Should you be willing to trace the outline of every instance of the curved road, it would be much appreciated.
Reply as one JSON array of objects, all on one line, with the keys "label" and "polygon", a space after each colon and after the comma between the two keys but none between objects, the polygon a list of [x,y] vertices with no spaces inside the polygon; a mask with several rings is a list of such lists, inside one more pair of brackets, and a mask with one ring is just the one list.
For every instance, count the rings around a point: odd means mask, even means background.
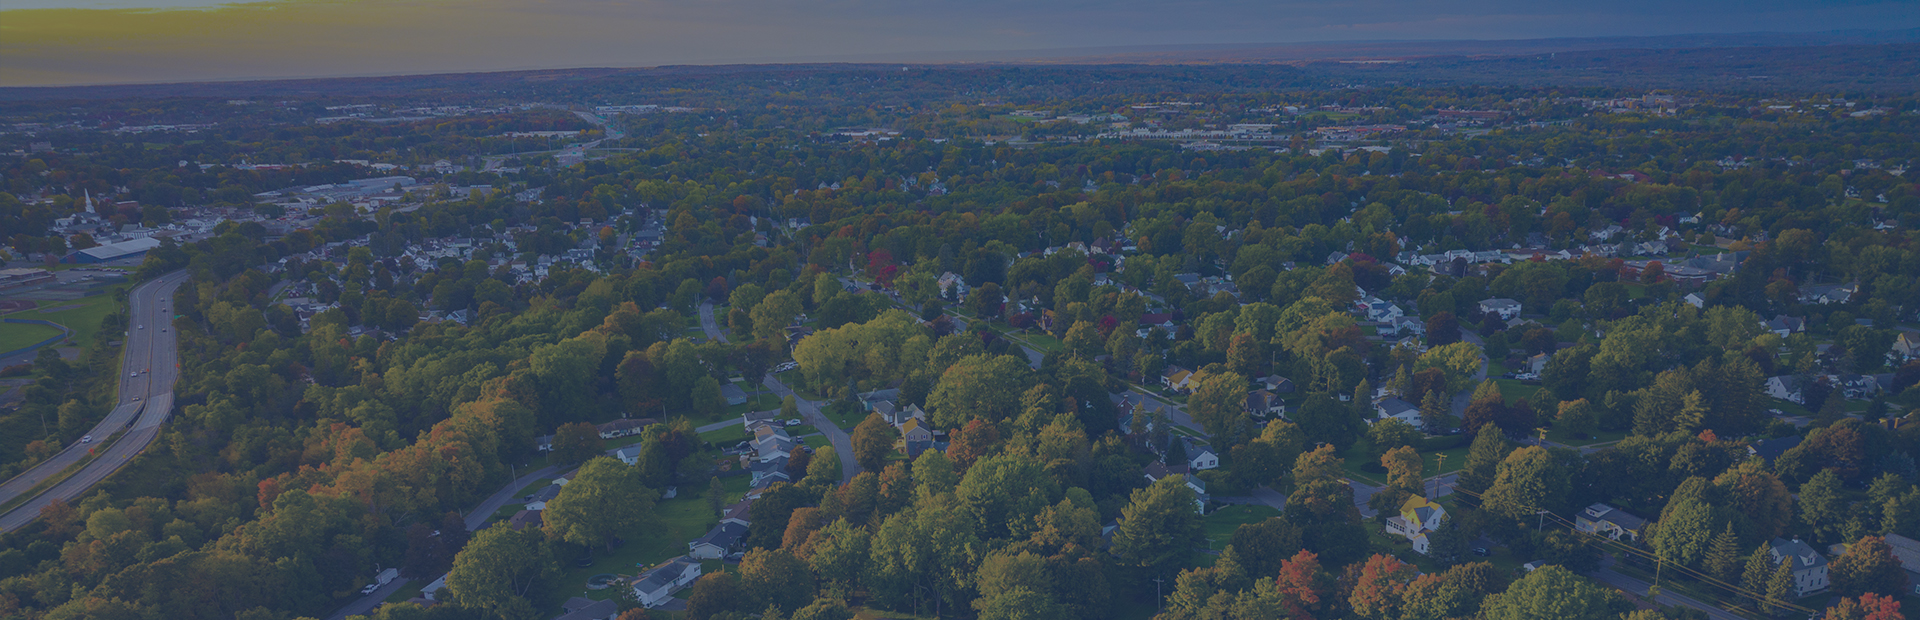
[{"label": "curved road", "polygon": [[[772,374],[766,374],[762,383],[775,394],[783,397],[793,396],[804,420],[813,425],[829,440],[841,462],[843,484],[849,483],[862,470],[859,464],[853,460],[850,436],[819,409],[825,401],[811,401],[801,397]],[[699,320],[709,339],[718,342],[729,342],[725,334],[718,326],[714,314],[714,305],[710,302],[702,302],[698,309]]]},{"label": "curved road", "polygon": [[[0,516],[0,531],[14,531],[33,521],[54,498],[71,501],[120,468],[154,439],[172,407],[173,387],[178,377],[176,336],[171,329],[171,293],[189,276],[182,270],[136,286],[129,294],[129,333],[123,352],[117,407],[90,432],[93,442],[72,444],[53,457],[0,486],[0,502],[12,500],[96,452],[99,457],[29,501]],[[105,440],[124,429],[124,434],[111,445],[104,445]]]}]

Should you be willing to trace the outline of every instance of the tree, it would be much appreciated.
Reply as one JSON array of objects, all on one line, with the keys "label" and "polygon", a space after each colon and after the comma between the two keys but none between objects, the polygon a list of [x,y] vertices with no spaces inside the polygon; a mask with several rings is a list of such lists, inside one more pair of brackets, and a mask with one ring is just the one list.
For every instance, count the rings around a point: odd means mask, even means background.
[{"label": "tree", "polygon": [[1715,536],[1705,556],[1704,567],[1711,576],[1724,582],[1733,583],[1739,581],[1742,559],[1739,549],[1739,539],[1733,528],[1733,524],[1729,521],[1721,533]]},{"label": "tree", "polygon": [[878,413],[874,412],[869,414],[853,431],[851,439],[853,446],[853,457],[863,470],[877,472],[882,470],[885,463],[886,456],[893,451],[894,443],[899,437],[899,432]]},{"label": "tree", "polygon": [[1612,620],[1624,611],[1623,602],[1608,589],[1598,586],[1560,566],[1549,565],[1529,573],[1500,593],[1489,595],[1483,603],[1481,617],[1487,620],[1542,620],[1546,619],[1579,620]]},{"label": "tree", "polygon": [[1770,603],[1777,605],[1798,599],[1793,572],[1793,557],[1783,559],[1773,571],[1767,582],[1765,591]]},{"label": "tree", "polygon": [[769,294],[753,307],[750,314],[755,339],[765,341],[769,340],[782,341],[786,336],[786,329],[801,312],[801,304],[797,296],[787,290],[779,290]]},{"label": "tree", "polygon": [[1113,537],[1114,552],[1127,564],[1156,572],[1163,571],[1184,559],[1199,538],[1201,521],[1193,491],[1185,485],[1185,476],[1171,474],[1146,488],[1133,491],[1130,504],[1122,510],[1123,518]]},{"label": "tree", "polygon": [[1202,373],[1188,402],[1188,413],[1219,443],[1224,444],[1232,423],[1244,410],[1247,381],[1244,376],[1234,372]]},{"label": "tree", "polygon": [[1368,428],[1368,437],[1376,454],[1384,454],[1397,448],[1414,446],[1423,438],[1419,430],[1408,424],[1397,419],[1390,418],[1376,422]]},{"label": "tree", "polygon": [[1763,542],[1747,559],[1740,582],[1741,588],[1751,598],[1762,613],[1768,613],[1773,607],[1771,598],[1767,596],[1768,587],[1775,565],[1772,559],[1769,546]]},{"label": "tree", "polygon": [[753,609],[762,605],[773,605],[788,611],[799,609],[812,599],[815,587],[813,574],[808,566],[786,549],[755,549],[748,552],[740,563],[740,580],[743,590],[753,596]]},{"label": "tree", "polygon": [[1901,602],[1893,596],[1866,593],[1857,598],[1843,598],[1833,607],[1828,608],[1825,620],[1905,620],[1904,615],[1900,612]]},{"label": "tree", "polygon": [[1368,558],[1361,569],[1348,601],[1357,616],[1371,620],[1391,620],[1398,618],[1405,588],[1414,578],[1418,572],[1416,568],[1391,556],[1376,554]]},{"label": "tree", "polygon": [[1502,461],[1492,486],[1485,493],[1483,506],[1488,512],[1514,519],[1531,516],[1538,510],[1562,510],[1568,497],[1573,471],[1555,454],[1544,448],[1529,446],[1515,451]]},{"label": "tree", "polygon": [[1468,490],[1482,493],[1492,486],[1500,463],[1505,459],[1511,448],[1503,435],[1495,425],[1489,423],[1481,427],[1470,447],[1467,463],[1459,475],[1458,483]]},{"label": "tree", "polygon": [[1831,469],[1823,469],[1801,486],[1798,496],[1798,506],[1801,517],[1812,529],[1815,539],[1830,541],[1839,539],[1841,528],[1850,520],[1847,512],[1848,502],[1844,501],[1841,478]]},{"label": "tree", "polygon": [[1459,342],[1461,338],[1461,332],[1458,321],[1452,312],[1446,311],[1441,311],[1428,318],[1424,324],[1429,346],[1438,347]]},{"label": "tree", "polygon": [[996,356],[982,354],[965,357],[944,371],[925,401],[934,426],[942,428],[958,428],[970,419],[982,419],[992,423],[1015,416],[1021,408],[1020,397],[1026,388],[1031,371],[1025,359],[1008,355]]},{"label": "tree", "polygon": [[1457,521],[1450,513],[1442,516],[1436,531],[1429,535],[1430,542],[1428,556],[1441,566],[1452,566],[1464,559],[1472,540],[1473,534],[1464,524]]},{"label": "tree", "polygon": [[1590,436],[1596,428],[1597,419],[1590,404],[1585,398],[1561,402],[1557,411],[1555,426],[1572,437],[1580,438]]},{"label": "tree", "polygon": [[1691,477],[1684,481],[1674,493],[1662,513],[1650,542],[1662,561],[1691,566],[1705,555],[1712,538],[1715,518],[1708,494],[1711,488],[1705,478]]},{"label": "tree", "polygon": [[731,572],[704,573],[696,582],[689,592],[686,616],[687,620],[706,620],[716,615],[739,611],[747,602],[747,593],[742,588],[738,577]]},{"label": "tree", "polygon": [[1845,596],[1857,596],[1867,592],[1888,595],[1901,594],[1905,584],[1904,568],[1893,555],[1891,547],[1881,536],[1865,536],[1848,547],[1845,553],[1831,564],[1832,583],[1836,591]]},{"label": "tree", "polygon": [[1075,321],[1067,331],[1062,342],[1065,352],[1070,356],[1080,359],[1091,360],[1103,352],[1105,343],[1096,325],[1088,321]]},{"label": "tree", "polygon": [[843,600],[836,598],[820,598],[793,613],[790,620],[852,620],[855,616]]},{"label": "tree", "polygon": [[557,497],[548,502],[543,513],[543,528],[550,538],[583,545],[606,544],[610,550],[614,540],[620,533],[633,531],[653,522],[653,503],[659,494],[646,486],[641,471],[610,457],[597,457],[582,466],[573,480],[563,487]]},{"label": "tree", "polygon": [[559,574],[558,568],[538,532],[516,530],[505,527],[494,527],[479,531],[471,542],[455,557],[451,571],[447,574],[446,589],[451,596],[448,600],[457,606],[512,620],[532,620],[545,617],[540,611],[544,593],[551,591],[552,582]]},{"label": "tree", "polygon": [[814,573],[827,584],[826,590],[843,593],[851,592],[859,586],[861,577],[865,574],[869,552],[870,532],[864,528],[857,528],[843,518],[836,520],[821,530],[817,536],[818,540],[811,545],[812,549],[807,561]]},{"label": "tree", "polygon": [[603,441],[595,425],[583,422],[561,425],[554,433],[551,456],[553,462],[559,464],[571,464],[580,463],[600,455],[604,452]]},{"label": "tree", "polygon": [[704,497],[710,510],[717,519],[724,514],[726,497],[724,488],[718,477],[709,477],[708,482],[708,488]]},{"label": "tree", "polygon": [[1453,418],[1448,403],[1441,395],[1440,390],[1427,390],[1420,405],[1420,410],[1423,423],[1429,433],[1445,433],[1453,427]]},{"label": "tree", "polygon": [[1333,591],[1332,577],[1323,570],[1313,552],[1301,550],[1293,556],[1281,562],[1279,574],[1275,581],[1281,605],[1287,611],[1287,617],[1293,620],[1315,620],[1317,614],[1325,613],[1326,606],[1323,601],[1330,598]]}]

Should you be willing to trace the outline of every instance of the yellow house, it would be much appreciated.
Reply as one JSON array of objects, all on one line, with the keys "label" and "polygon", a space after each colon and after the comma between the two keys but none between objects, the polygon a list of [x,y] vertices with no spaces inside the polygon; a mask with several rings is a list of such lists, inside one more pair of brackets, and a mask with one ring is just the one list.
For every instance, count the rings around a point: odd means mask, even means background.
[{"label": "yellow house", "polygon": [[1427,534],[1437,530],[1445,513],[1444,507],[1422,496],[1415,495],[1408,498],[1401,507],[1398,515],[1388,518],[1386,529],[1387,533],[1402,536],[1411,541],[1415,551],[1422,554],[1427,554],[1430,547]]}]

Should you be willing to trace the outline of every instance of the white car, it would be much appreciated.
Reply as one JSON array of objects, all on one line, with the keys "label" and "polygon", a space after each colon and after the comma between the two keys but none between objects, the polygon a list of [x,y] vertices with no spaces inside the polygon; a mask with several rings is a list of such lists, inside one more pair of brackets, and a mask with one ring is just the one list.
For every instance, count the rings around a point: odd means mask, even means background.
[{"label": "white car", "polygon": [[377,584],[370,584],[365,587],[361,590],[361,595],[366,595],[371,594],[378,589],[381,585]]},{"label": "white car", "polygon": [[85,444],[90,443],[92,439],[91,435],[87,435],[82,437],[81,443]]},{"label": "white car", "polygon": [[130,373],[129,376],[130,378],[134,378],[138,376],[139,372],[133,372],[135,373]]},{"label": "white car", "polygon": [[139,328],[137,329],[144,330],[144,325],[141,325],[137,327]]}]

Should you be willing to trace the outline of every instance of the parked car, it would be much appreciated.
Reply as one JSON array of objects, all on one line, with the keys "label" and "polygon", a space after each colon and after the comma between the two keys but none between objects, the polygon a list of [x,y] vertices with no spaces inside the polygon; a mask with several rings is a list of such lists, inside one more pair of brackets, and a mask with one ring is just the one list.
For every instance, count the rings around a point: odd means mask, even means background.
[{"label": "parked car", "polygon": [[785,421],[784,426],[791,427],[798,426],[802,424],[802,419],[789,419]]},{"label": "parked car", "polygon": [[1485,547],[1477,547],[1472,550],[1474,555],[1482,557],[1491,557],[1492,554],[1491,550]]}]

